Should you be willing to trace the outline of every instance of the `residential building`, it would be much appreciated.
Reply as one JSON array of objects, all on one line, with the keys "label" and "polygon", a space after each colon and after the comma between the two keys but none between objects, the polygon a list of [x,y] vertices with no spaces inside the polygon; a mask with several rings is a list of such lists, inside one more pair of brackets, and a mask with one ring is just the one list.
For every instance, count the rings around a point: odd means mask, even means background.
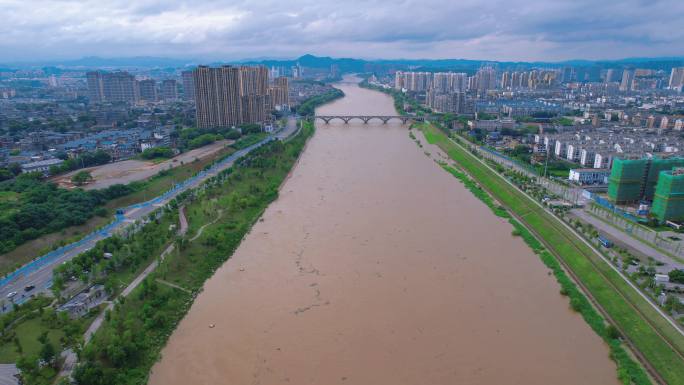
[{"label": "residential building", "polygon": [[635,70],[631,69],[624,69],[623,74],[619,90],[625,92],[623,91],[628,91],[632,89],[632,84],[635,74]]},{"label": "residential building", "polygon": [[680,221],[684,220],[684,169],[680,168],[673,168],[675,169],[662,171],[659,174],[658,180],[655,191],[651,213],[662,222],[669,221]]},{"label": "residential building", "polygon": [[167,79],[162,81],[161,86],[161,99],[165,101],[174,101],[178,99],[178,87],[176,79]]},{"label": "residential building", "polygon": [[193,72],[196,106],[196,118],[198,128],[232,127],[243,123],[241,100],[240,68],[227,65],[219,67],[198,66]]},{"label": "residential building", "polygon": [[138,97],[136,89],[137,89],[134,76],[126,72],[115,72],[104,75],[104,89],[105,101],[112,102],[120,102],[135,103]]},{"label": "residential building", "polygon": [[105,97],[104,94],[103,73],[98,71],[92,71],[86,73],[87,84],[88,92],[88,96],[90,103],[99,103],[103,101]]},{"label": "residential building", "polygon": [[281,109],[285,106],[289,106],[289,90],[288,79],[285,77],[279,77],[275,78],[272,86],[268,88],[268,93],[270,105],[270,109]]},{"label": "residential building", "polygon": [[669,88],[677,90],[681,92],[682,88],[684,85],[684,67],[676,67],[672,68],[670,77],[669,82]]},{"label": "residential building", "polygon": [[157,87],[155,79],[145,79],[138,81],[139,93],[139,100],[145,102],[156,102],[158,98],[157,97]]},{"label": "residential building", "polygon": [[54,158],[32,162],[21,164],[22,172],[23,173],[40,172],[47,176],[49,173],[50,167],[59,165],[65,161],[61,160],[63,159]]},{"label": "residential building", "polygon": [[182,76],[183,94],[185,100],[191,101],[195,101],[195,85],[194,80],[193,71],[183,71],[181,75]]}]

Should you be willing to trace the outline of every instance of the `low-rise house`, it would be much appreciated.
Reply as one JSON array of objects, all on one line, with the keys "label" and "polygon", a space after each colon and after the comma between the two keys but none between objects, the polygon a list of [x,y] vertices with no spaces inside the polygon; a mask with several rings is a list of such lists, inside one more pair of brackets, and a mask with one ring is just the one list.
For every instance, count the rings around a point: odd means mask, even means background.
[{"label": "low-rise house", "polygon": [[574,183],[581,185],[586,185],[607,184],[607,181],[610,174],[610,170],[606,169],[582,168],[577,169],[570,169],[568,180]]},{"label": "low-rise house", "polygon": [[59,165],[65,161],[61,160],[63,159],[54,158],[32,162],[25,163],[21,165],[22,169],[22,173],[40,172],[47,176],[49,173],[50,167]]},{"label": "low-rise house", "polygon": [[107,299],[107,294],[103,285],[94,285],[81,292],[75,296],[66,303],[59,307],[57,311],[67,312],[72,319],[80,317],[86,314],[93,308],[98,306]]}]

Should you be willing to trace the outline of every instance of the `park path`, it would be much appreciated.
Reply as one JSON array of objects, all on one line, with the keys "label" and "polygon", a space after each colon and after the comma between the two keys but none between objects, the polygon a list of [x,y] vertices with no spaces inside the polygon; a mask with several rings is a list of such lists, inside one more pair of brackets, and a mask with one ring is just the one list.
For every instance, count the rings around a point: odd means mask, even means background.
[{"label": "park path", "polygon": [[[157,259],[148,265],[121,293],[118,297],[126,297],[136,289],[144,279],[148,277],[155,270],[168,254],[172,252],[176,246],[171,242],[161,254],[159,259]],[[104,311],[99,314],[84,333],[84,345],[88,344],[95,333],[101,326],[107,312],[112,310],[114,306],[114,301],[108,301],[108,304]],[[64,362],[58,378],[70,376],[78,360],[76,353],[71,349],[63,351]],[[180,227],[178,233],[179,236],[183,236],[187,232],[188,224],[185,212],[185,206],[179,207],[179,219]],[[185,289],[178,287],[183,290]]]}]

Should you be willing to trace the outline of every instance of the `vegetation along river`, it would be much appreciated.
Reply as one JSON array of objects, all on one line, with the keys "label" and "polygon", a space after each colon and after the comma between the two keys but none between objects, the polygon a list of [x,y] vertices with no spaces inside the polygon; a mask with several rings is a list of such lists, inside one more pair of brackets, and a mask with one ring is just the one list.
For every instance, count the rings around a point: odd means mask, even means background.
[{"label": "vegetation along river", "polygon": [[[347,125],[335,120],[328,125],[318,122],[316,132],[280,192],[280,197],[268,208],[234,254],[208,282],[162,352],[162,359],[152,369],[151,385],[198,384],[371,384],[375,385],[462,384],[617,384],[615,365],[608,357],[608,348],[577,313],[572,312],[553,275],[519,237],[511,236],[512,225],[500,218],[433,161],[409,138],[407,126],[400,123],[362,122],[355,119]],[[347,96],[318,109],[318,115],[396,115],[390,96],[356,86],[354,77],[337,84]]]}]

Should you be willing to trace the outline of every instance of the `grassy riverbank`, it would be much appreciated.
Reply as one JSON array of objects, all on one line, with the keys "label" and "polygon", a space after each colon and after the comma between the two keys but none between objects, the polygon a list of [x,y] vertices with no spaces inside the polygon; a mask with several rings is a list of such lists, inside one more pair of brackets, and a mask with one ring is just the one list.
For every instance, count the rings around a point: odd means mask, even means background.
[{"label": "grassy riverbank", "polygon": [[[502,203],[524,226],[514,223],[517,233],[524,236],[528,243],[554,272],[562,288],[562,293],[570,297],[571,306],[582,314],[588,324],[611,346],[611,357],[618,363],[618,375],[623,383],[645,384],[649,382],[641,370],[622,347],[615,330],[606,327],[601,317],[558,265],[557,258],[571,271],[573,275],[588,292],[624,336],[628,338],[636,349],[668,384],[684,384],[684,362],[680,352],[684,351],[684,340],[676,329],[663,317],[585,243],[561,224],[541,207],[507,182],[499,175],[481,163],[475,156],[453,142],[440,130],[432,125],[421,125],[427,141],[437,145],[455,161],[480,185],[498,201]],[[538,237],[545,246],[540,245],[528,229]],[[454,174],[459,172],[455,170],[448,170]],[[475,194],[482,198],[482,193]]]},{"label": "grassy riverbank", "polygon": [[[199,220],[209,223],[197,239],[190,241],[197,233],[193,232],[187,237],[176,242],[177,250],[169,255],[156,271],[152,274],[124,301],[119,302],[107,317],[104,324],[81,354],[82,363],[75,373],[76,383],[92,385],[109,385],[144,384],[147,380],[149,370],[159,357],[159,353],[178,323],[189,309],[195,296],[200,292],[205,281],[231,256],[253,224],[270,203],[277,198],[279,186],[286,177],[314,130],[312,123],[307,122],[297,136],[285,143],[276,141],[263,146],[243,158],[233,167],[208,181],[204,190],[198,190],[197,194],[184,194],[191,230]],[[214,214],[212,222],[205,220]]]}]

